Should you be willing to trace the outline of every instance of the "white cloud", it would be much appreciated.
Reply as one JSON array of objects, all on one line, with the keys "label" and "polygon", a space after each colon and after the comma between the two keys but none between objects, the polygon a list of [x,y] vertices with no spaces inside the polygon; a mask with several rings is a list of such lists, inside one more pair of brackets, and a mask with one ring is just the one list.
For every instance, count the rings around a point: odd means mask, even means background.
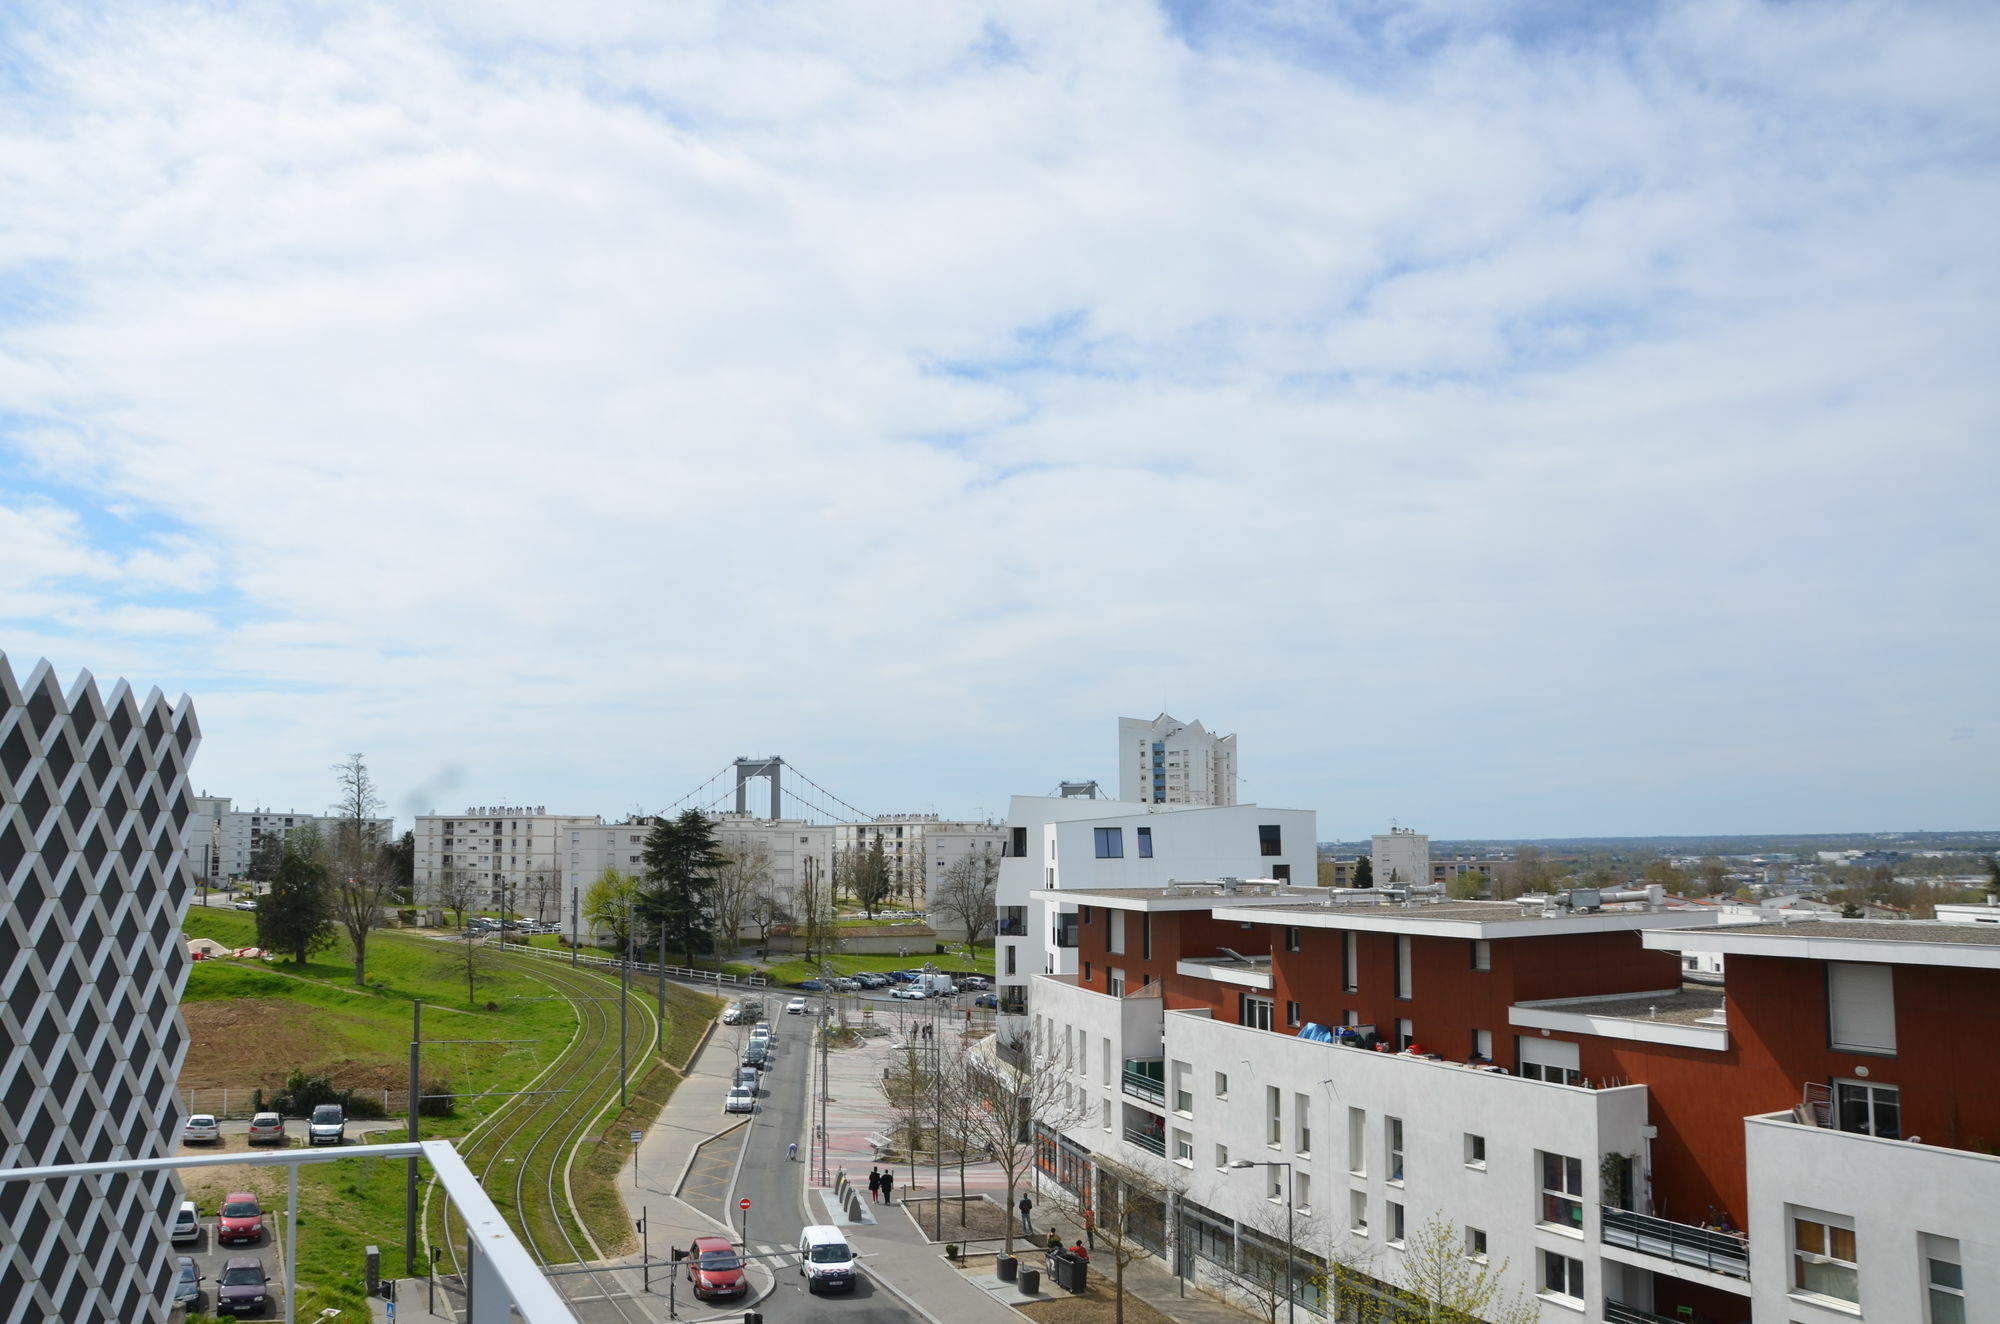
[{"label": "white cloud", "polygon": [[[1242,733],[1252,795],[1321,809],[1325,835],[1364,833],[1395,812],[1450,833],[1877,826],[1978,814],[1976,742],[1932,746],[1924,731],[1995,721],[1992,689],[1956,657],[1992,654],[1996,536],[1964,495],[1993,480],[1993,115],[1981,78],[2000,26],[1979,10],[1734,5],[1554,35],[1416,5],[1378,32],[1333,28],[1320,6],[1193,40],[1140,4],[965,9],[479,5],[402,10],[114,6],[87,27],[52,9],[28,28],[0,142],[0,275],[48,293],[0,325],[0,386],[25,424],[0,441],[20,475],[174,523],[129,545],[44,502],[0,501],[10,630],[70,664],[182,676],[202,701],[210,789],[316,804],[331,756],[370,748],[394,785],[460,766],[462,794],[609,809],[673,798],[738,751],[778,750],[861,804],[962,811],[1110,766],[1112,717],[1166,707]],[[1726,778],[1688,750],[1727,750]]]}]

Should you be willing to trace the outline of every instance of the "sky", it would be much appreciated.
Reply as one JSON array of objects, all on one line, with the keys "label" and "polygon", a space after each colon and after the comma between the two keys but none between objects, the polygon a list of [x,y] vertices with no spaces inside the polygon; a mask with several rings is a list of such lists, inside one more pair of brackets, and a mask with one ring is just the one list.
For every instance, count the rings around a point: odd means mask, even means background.
[{"label": "sky", "polygon": [[1978,3],[1036,3],[814,3],[11,4],[0,17],[0,647],[19,676],[37,661],[194,696],[204,732],[196,789],[278,809],[329,804],[334,760],[364,751],[396,815],[498,803],[612,815],[711,801],[732,758],[774,754],[851,807],[983,817],[1069,778],[1116,782],[1116,718],[1168,712],[1238,736],[1243,801],[1316,810],[1322,840],[1409,826],[1446,838],[2000,826],[2000,335],[2000,8]]}]

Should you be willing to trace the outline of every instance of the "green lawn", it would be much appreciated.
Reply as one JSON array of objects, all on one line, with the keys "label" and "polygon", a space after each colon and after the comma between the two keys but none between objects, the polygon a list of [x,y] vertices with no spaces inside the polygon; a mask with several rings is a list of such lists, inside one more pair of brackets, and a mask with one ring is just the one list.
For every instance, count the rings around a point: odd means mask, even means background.
[{"label": "green lawn", "polygon": [[[989,942],[975,947],[973,965],[967,970],[957,954],[943,955],[931,950],[913,947],[910,955],[856,955],[835,953],[826,959],[836,974],[843,975],[864,971],[887,973],[895,970],[920,967],[927,962],[934,962],[946,973],[980,973],[990,977],[994,971],[994,946]],[[821,975],[820,962],[808,962],[801,957],[772,964],[766,972],[775,983],[794,984],[806,979],[817,978]]]}]

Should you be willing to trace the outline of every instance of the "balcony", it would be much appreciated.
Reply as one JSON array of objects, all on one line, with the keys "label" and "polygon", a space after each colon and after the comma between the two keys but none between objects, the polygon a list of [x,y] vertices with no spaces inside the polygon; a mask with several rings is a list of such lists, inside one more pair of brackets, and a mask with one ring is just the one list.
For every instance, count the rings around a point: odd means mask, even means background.
[{"label": "balcony", "polygon": [[1630,1211],[1608,1208],[1601,1212],[1601,1239],[1605,1244],[1747,1281],[1750,1277],[1747,1240],[1742,1237]]},{"label": "balcony", "polygon": [[1163,1107],[1165,1099],[1164,1059],[1126,1059],[1123,1064],[1122,1085],[1123,1093]]},{"label": "balcony", "polygon": [[1603,1318],[1607,1324],[1686,1324],[1685,1320],[1673,1319],[1631,1306],[1606,1300],[1603,1305]]},{"label": "balcony", "polygon": [[1147,1151],[1156,1156],[1165,1157],[1165,1135],[1155,1133],[1147,1129],[1128,1127],[1123,1130],[1123,1137],[1127,1142]]}]

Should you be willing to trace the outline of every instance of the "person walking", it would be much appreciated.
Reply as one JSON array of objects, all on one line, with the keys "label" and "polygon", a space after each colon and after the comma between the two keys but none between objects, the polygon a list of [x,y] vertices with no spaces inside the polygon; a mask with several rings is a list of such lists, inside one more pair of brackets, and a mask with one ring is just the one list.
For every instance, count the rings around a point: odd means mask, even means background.
[{"label": "person walking", "polygon": [[1032,1235],[1034,1231],[1032,1223],[1032,1210],[1033,1204],[1028,1194],[1024,1192],[1021,1197],[1017,1207],[1020,1215],[1022,1233],[1026,1235]]},{"label": "person walking", "polygon": [[878,1202],[879,1194],[882,1183],[882,1175],[878,1168],[871,1168],[868,1178],[868,1186],[872,1203]]},{"label": "person walking", "polygon": [[791,1142],[788,1146],[788,1161],[796,1161],[798,1147],[796,1142]]},{"label": "person walking", "polygon": [[895,1178],[892,1170],[883,1172],[881,1181],[882,1201],[885,1205],[893,1205],[893,1186]]}]

